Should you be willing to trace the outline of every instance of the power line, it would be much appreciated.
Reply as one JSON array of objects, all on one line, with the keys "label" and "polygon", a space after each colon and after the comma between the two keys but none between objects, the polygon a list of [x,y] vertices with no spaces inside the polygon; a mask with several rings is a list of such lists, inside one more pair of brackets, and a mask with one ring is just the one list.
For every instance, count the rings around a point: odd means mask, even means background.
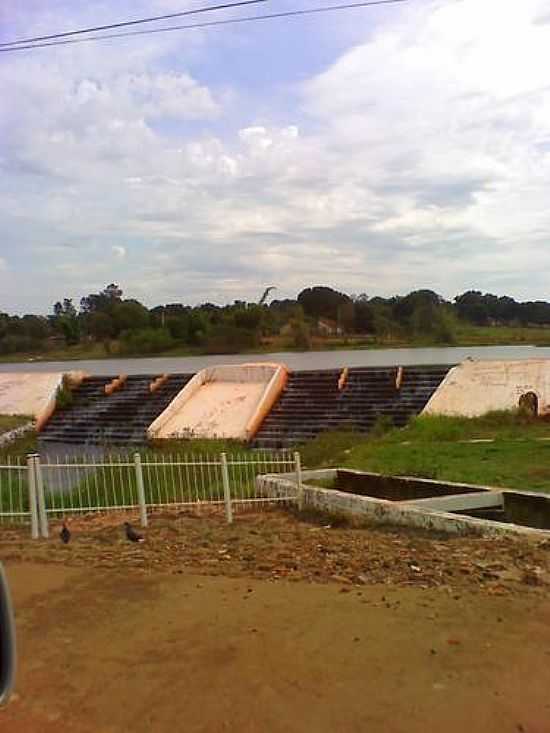
[{"label": "power line", "polygon": [[240,0],[240,1],[209,6],[196,9],[167,14],[151,17],[120,22],[64,32],[0,43],[0,47],[4,47],[16,45],[25,44],[88,33],[141,24],[185,16],[251,5],[270,1],[268,0]]},{"label": "power line", "polygon": [[0,47],[0,53],[12,52],[47,47],[81,43],[118,38],[162,33],[179,30],[186,30],[222,26],[256,21],[309,15],[342,10],[365,8],[365,7],[387,5],[407,2],[410,0],[366,0],[366,1],[327,6],[319,8],[313,8],[301,10],[294,10],[255,16],[249,16],[191,24],[109,34],[74,39],[60,40],[29,45],[23,45],[4,48]]}]

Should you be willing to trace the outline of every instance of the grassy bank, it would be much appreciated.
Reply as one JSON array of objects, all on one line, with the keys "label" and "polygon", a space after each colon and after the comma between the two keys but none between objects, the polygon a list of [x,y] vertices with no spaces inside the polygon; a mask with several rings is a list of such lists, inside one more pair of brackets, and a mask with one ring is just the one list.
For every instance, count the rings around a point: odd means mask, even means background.
[{"label": "grassy bank", "polygon": [[[529,422],[514,413],[494,413],[475,419],[434,417],[416,418],[407,429],[392,430],[379,437],[362,436],[352,433],[326,434],[302,448],[303,462],[307,467],[328,466],[342,466],[387,474],[405,475],[529,490],[550,491],[550,443],[539,439],[550,438],[550,424],[540,421]],[[470,443],[470,440],[489,440],[493,442]]]},{"label": "grassy bank", "polygon": [[550,346],[550,328],[538,327],[481,326],[476,326],[458,321],[456,329],[456,345],[527,345]]},{"label": "grassy bank", "polygon": [[26,424],[32,420],[31,417],[15,415],[0,415],[0,435],[22,426]]}]

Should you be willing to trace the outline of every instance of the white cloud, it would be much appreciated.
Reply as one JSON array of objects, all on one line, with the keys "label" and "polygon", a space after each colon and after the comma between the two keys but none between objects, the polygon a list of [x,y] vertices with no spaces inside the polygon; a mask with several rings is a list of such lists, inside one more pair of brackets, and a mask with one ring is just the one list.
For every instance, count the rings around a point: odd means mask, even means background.
[{"label": "white cloud", "polygon": [[[401,23],[384,30],[369,43],[352,49],[328,70],[305,86],[307,110],[325,125],[325,140],[337,151],[341,177],[363,178],[367,187],[386,192],[394,212],[375,226],[379,230],[440,227],[442,236],[448,227],[461,226],[479,234],[511,242],[550,221],[542,203],[550,188],[550,150],[539,150],[549,142],[550,92],[541,60],[550,41],[550,28],[533,23],[541,2],[501,3],[489,1],[462,0],[458,2],[437,2],[408,11]],[[353,149],[357,152],[352,162],[348,157]]]},{"label": "white cloud", "polygon": [[[279,284],[282,297],[317,281],[356,292],[389,293],[417,286],[434,287],[450,297],[464,287],[505,288],[519,297],[545,296],[546,286],[540,274],[550,263],[550,252],[545,239],[550,227],[550,94],[543,59],[550,44],[550,24],[540,22],[546,3],[533,0],[511,3],[488,0],[436,0],[402,7],[321,72],[295,90],[299,102],[284,113],[265,113],[270,87],[238,110],[239,89],[198,79],[189,70],[192,61],[208,58],[208,40],[169,40],[87,47],[9,58],[0,70],[0,95],[10,100],[17,88],[17,104],[0,112],[0,211],[5,247],[50,273],[43,297],[66,288],[69,280],[84,292],[105,285],[91,277],[113,280],[101,253],[111,252],[111,261],[125,260],[125,290],[149,302],[254,297],[264,281]],[[10,278],[13,298],[22,290],[16,278]],[[58,266],[50,268],[53,251]]]},{"label": "white cloud", "polygon": [[113,245],[112,250],[115,256],[119,259],[124,259],[126,256],[126,248],[121,246],[114,246]]}]

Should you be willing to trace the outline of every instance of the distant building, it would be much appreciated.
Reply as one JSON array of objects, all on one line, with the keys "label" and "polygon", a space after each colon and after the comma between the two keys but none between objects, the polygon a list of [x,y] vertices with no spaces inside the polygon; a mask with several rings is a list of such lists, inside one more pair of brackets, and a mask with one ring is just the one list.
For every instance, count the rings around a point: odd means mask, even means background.
[{"label": "distant building", "polygon": [[317,330],[320,335],[327,336],[340,336],[344,333],[343,329],[339,326],[337,322],[331,319],[325,318],[320,318],[317,322]]}]

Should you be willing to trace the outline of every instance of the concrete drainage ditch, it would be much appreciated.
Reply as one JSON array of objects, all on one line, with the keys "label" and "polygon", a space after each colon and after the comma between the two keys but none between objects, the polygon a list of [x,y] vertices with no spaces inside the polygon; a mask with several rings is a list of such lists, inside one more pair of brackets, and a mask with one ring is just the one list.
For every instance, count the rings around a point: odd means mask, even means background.
[{"label": "concrete drainage ditch", "polygon": [[344,469],[302,470],[302,484],[299,488],[295,474],[263,475],[256,479],[258,491],[267,497],[297,496],[301,490],[304,507],[351,517],[382,525],[397,525],[456,534],[500,535],[515,534],[550,537],[550,496],[540,493],[408,477],[385,476],[378,474]]}]

